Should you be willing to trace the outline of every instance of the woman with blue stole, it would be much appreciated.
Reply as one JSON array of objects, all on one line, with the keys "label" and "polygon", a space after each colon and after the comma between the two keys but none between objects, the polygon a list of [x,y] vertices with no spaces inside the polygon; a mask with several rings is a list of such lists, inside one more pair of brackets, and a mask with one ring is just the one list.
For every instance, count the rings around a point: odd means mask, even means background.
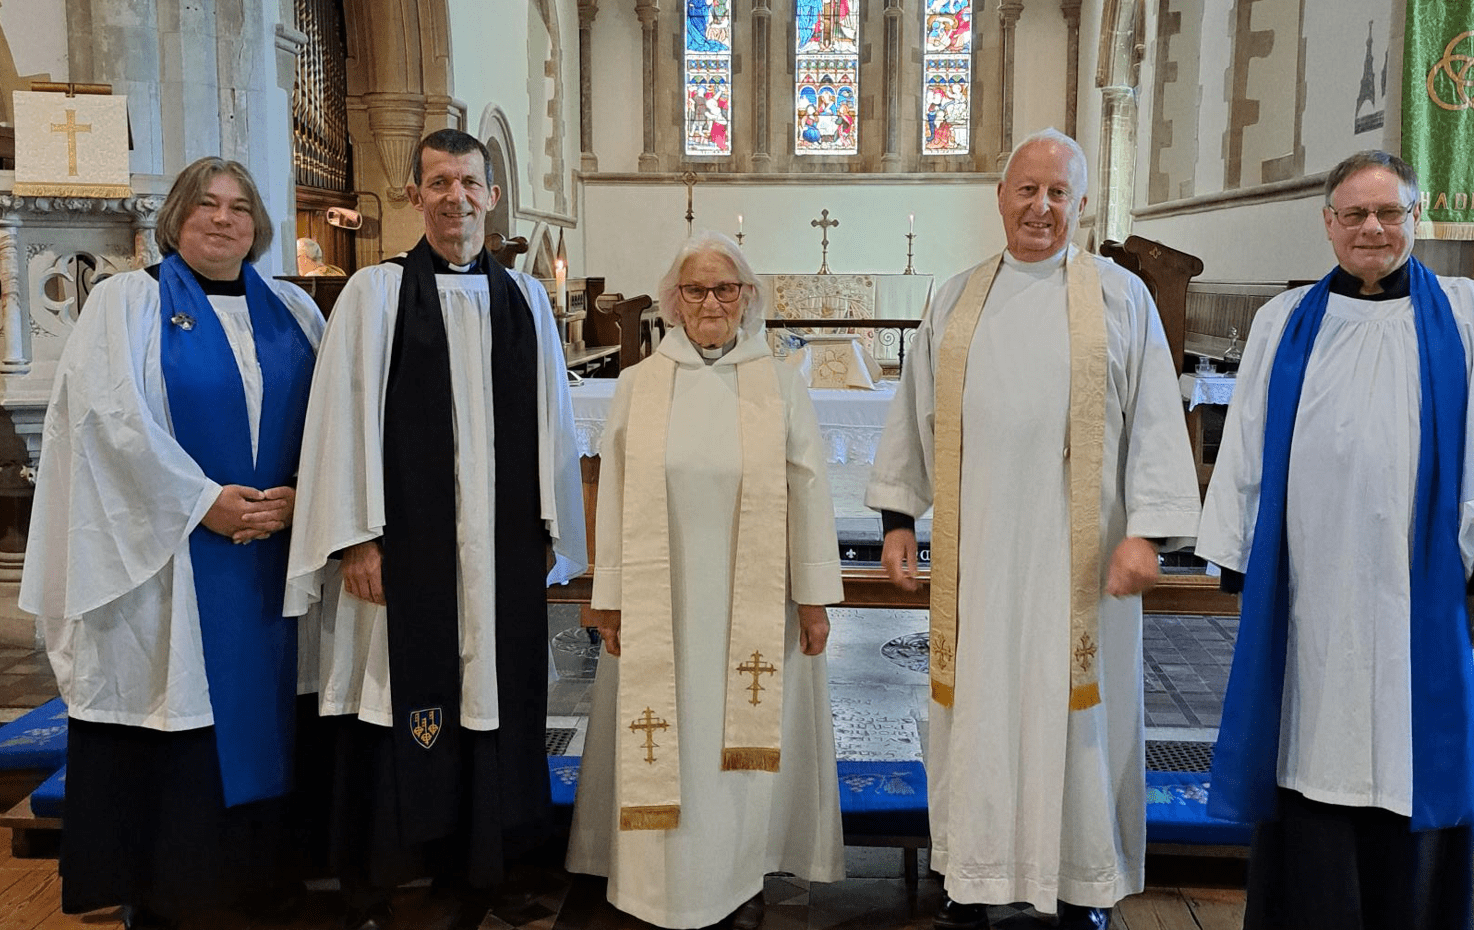
[{"label": "woman with blue stole", "polygon": [[129,930],[174,926],[186,916],[222,906],[272,904],[289,884],[297,715],[314,716],[312,699],[297,694],[315,688],[310,642],[300,644],[306,667],[299,670],[299,621],[282,617],[287,548],[306,399],[323,319],[309,297],[293,284],[263,279],[251,265],[272,243],[272,224],[250,174],[238,163],[207,156],[184,169],[158,215],[160,264],[106,278],[91,292],[62,356],[46,420],[20,605],[42,619],[49,656],[70,715],[65,818],[60,865],[63,910],[71,914],[120,904]]}]

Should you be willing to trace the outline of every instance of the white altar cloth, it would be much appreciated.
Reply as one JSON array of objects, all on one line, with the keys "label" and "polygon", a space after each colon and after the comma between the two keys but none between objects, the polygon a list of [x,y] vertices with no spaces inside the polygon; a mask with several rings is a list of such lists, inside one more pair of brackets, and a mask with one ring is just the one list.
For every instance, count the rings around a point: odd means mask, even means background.
[{"label": "white altar cloth", "polygon": [[[873,461],[890,403],[895,394],[896,381],[881,381],[870,391],[843,389],[810,389],[810,395],[814,402],[822,436],[827,448],[827,461],[832,464],[858,463],[869,464]],[[578,447],[581,455],[586,457],[597,456],[613,394],[616,378],[585,379],[571,390]]]},{"label": "white altar cloth", "polygon": [[1235,376],[1231,374],[1199,374],[1195,372],[1184,372],[1179,378],[1179,387],[1183,400],[1187,402],[1189,411],[1200,404],[1228,405],[1231,401],[1236,381]]}]

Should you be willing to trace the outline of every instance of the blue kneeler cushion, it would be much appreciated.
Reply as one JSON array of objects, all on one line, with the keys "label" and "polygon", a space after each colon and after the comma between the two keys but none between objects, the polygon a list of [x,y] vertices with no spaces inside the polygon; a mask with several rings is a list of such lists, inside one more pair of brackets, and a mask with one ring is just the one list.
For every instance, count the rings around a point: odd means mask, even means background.
[{"label": "blue kneeler cushion", "polygon": [[1146,777],[1147,842],[1201,845],[1248,845],[1253,835],[1253,825],[1212,817],[1207,814],[1207,802],[1210,785],[1208,772],[1169,772],[1147,771]]},{"label": "blue kneeler cushion", "polygon": [[37,817],[50,818],[61,818],[63,814],[63,805],[65,790],[66,768],[64,766],[54,773],[33,792],[30,800],[32,813]]},{"label": "blue kneeler cushion", "polygon": [[35,769],[54,772],[65,764],[67,747],[67,708],[60,698],[55,698],[15,720],[0,727],[0,770]]}]

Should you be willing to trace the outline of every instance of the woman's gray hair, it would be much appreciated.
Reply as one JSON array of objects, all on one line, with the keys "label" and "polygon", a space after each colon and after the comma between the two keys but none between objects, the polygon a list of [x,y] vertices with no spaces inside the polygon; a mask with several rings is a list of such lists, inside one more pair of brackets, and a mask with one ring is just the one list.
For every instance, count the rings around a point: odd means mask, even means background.
[{"label": "woman's gray hair", "polygon": [[252,220],[254,235],[252,245],[244,261],[252,264],[266,251],[273,239],[274,229],[254,180],[245,166],[236,161],[208,156],[197,160],[180,172],[169,192],[159,213],[156,225],[156,241],[162,255],[167,256],[178,251],[178,243],[183,224],[199,205],[212,182],[218,175],[228,175],[236,180],[247,203]]},{"label": "woman's gray hair", "polygon": [[716,254],[728,259],[735,269],[738,281],[748,287],[744,289],[745,304],[739,328],[746,335],[762,334],[764,328],[768,301],[766,290],[753,271],[737,243],[723,234],[708,229],[695,233],[682,244],[669,269],[659,283],[657,293],[661,316],[670,326],[681,327],[683,322],[677,308],[683,300],[678,290],[685,264],[691,259],[702,254]]}]

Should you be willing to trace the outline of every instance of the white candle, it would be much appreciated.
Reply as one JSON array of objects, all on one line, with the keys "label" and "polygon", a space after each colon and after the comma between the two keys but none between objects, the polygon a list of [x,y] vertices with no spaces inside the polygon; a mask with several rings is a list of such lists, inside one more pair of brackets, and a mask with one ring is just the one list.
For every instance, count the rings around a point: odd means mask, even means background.
[{"label": "white candle", "polygon": [[557,259],[555,263],[556,301],[554,309],[556,314],[564,313],[566,292],[566,266],[563,260]]},{"label": "white candle", "polygon": [[739,234],[743,232],[743,215],[738,213],[737,218],[737,230]]},{"label": "white candle", "polygon": [[908,216],[908,233],[914,233],[914,212]]}]

